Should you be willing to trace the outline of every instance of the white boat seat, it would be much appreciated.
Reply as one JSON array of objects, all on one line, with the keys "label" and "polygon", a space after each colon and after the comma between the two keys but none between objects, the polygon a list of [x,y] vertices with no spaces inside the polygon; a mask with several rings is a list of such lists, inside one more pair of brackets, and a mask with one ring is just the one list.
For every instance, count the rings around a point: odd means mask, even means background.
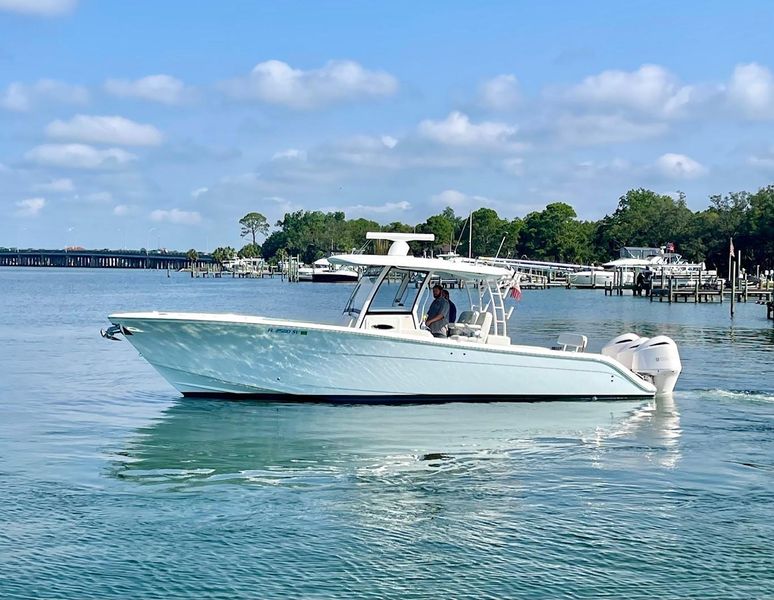
[{"label": "white boat seat", "polygon": [[492,313],[488,312],[466,311],[460,314],[460,319],[464,317],[467,322],[475,316],[475,323],[468,322],[464,323],[457,322],[448,324],[451,331],[451,339],[457,341],[480,342],[485,342],[490,330],[492,327]]},{"label": "white boat seat", "polygon": [[463,335],[454,335],[452,339],[456,339],[468,341],[485,342],[490,332],[493,318],[491,313],[487,312],[481,312],[477,318],[474,324],[465,325],[467,333]]},{"label": "white boat seat", "polygon": [[570,333],[563,333],[558,336],[555,349],[560,350],[574,352],[584,352],[587,345],[587,337],[583,335]]},{"label": "white boat seat", "polygon": [[491,313],[487,311],[487,312],[481,314],[477,320],[476,324],[479,328],[478,331],[474,333],[474,337],[479,337],[483,343],[489,335],[493,319],[493,317]]},{"label": "white boat seat", "polygon": [[448,328],[450,332],[450,335],[471,335],[473,330],[470,326],[475,325],[479,315],[479,311],[469,311],[471,310],[461,312],[456,322],[449,323]]}]

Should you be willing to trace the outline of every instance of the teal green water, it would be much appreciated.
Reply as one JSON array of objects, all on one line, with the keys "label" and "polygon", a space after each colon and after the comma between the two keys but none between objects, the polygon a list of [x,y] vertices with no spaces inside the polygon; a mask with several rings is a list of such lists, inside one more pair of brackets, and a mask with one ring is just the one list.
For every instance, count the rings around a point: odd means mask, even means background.
[{"label": "teal green water", "polygon": [[107,313],[120,310],[161,309],[228,311],[334,320],[350,289],[347,285],[289,284],[278,281],[200,280],[158,272],[1,269],[0,282],[0,598],[773,598],[774,586],[774,328],[761,305],[740,305],[732,322],[726,306],[651,304],[639,298],[607,298],[593,291],[527,291],[512,320],[517,340],[549,344],[561,330],[587,332],[593,350],[621,331],[663,332],[677,339],[686,369],[672,402],[626,403],[447,404],[392,407],[273,404],[182,399],[125,343],[110,343],[98,337]]}]

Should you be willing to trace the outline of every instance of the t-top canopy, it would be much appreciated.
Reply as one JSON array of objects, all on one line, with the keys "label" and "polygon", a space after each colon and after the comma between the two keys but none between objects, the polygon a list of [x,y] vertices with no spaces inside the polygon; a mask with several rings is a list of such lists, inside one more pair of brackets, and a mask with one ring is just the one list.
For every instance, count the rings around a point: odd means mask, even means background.
[{"label": "t-top canopy", "polygon": [[452,261],[430,258],[419,258],[411,256],[379,255],[349,254],[331,256],[329,259],[330,263],[358,267],[376,266],[381,267],[396,267],[406,269],[448,274],[460,279],[471,280],[483,279],[496,280],[513,275],[511,270],[468,262]]}]

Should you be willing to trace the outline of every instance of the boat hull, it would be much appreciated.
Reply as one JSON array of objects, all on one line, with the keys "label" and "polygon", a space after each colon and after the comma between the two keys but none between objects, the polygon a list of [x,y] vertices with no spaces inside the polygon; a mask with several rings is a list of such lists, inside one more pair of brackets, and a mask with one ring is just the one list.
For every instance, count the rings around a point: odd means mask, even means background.
[{"label": "boat hull", "polygon": [[[601,288],[612,285],[615,280],[615,273],[611,271],[580,271],[569,275],[568,282],[569,287],[594,289]],[[634,275],[630,272],[623,272],[623,285],[631,285],[634,281]]]},{"label": "boat hull", "polygon": [[143,357],[174,387],[185,396],[228,396],[287,400],[403,402],[465,400],[518,400],[652,398],[656,389],[611,358],[594,354],[564,352],[526,346],[493,346],[333,326],[232,315],[129,313],[109,316],[112,322],[123,327],[127,338]]},{"label": "boat hull", "polygon": [[353,283],[357,283],[358,279],[358,274],[349,272],[339,272],[334,271],[330,272],[314,272],[311,277],[311,281],[315,282],[330,283],[342,283],[346,282]]}]

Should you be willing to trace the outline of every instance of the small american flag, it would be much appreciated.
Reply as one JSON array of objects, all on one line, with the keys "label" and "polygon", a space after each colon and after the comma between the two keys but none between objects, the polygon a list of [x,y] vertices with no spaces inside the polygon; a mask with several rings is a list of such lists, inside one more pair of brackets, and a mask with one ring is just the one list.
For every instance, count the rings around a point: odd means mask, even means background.
[{"label": "small american flag", "polygon": [[515,280],[510,289],[510,295],[514,300],[519,301],[522,296],[522,292],[520,286],[520,282],[519,284],[520,277]]}]

